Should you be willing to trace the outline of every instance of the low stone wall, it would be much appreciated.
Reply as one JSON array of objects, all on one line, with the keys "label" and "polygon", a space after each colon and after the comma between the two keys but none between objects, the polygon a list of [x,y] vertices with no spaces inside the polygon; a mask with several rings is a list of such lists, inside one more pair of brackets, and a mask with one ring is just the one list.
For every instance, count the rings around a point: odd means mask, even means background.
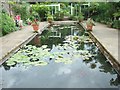
[{"label": "low stone wall", "polygon": [[77,21],[55,21],[52,23],[57,24],[69,24],[67,25],[77,23]]}]

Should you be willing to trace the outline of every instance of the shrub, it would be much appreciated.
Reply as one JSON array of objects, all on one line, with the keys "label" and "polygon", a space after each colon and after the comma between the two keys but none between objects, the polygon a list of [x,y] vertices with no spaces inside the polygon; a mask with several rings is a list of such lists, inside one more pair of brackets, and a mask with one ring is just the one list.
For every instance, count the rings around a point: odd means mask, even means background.
[{"label": "shrub", "polygon": [[113,23],[113,28],[120,29],[120,20],[115,20]]},{"label": "shrub", "polygon": [[35,12],[35,11],[31,13],[30,18],[31,21],[37,20],[40,21],[40,18],[37,12]]},{"label": "shrub", "polygon": [[16,28],[15,24],[13,20],[9,15],[5,13],[1,13],[2,18],[0,18],[2,22],[0,26],[3,26],[1,27],[2,29],[2,34],[5,35],[16,30]]},{"label": "shrub", "polygon": [[22,20],[26,21],[29,17],[30,13],[29,8],[29,4],[25,3],[23,4],[16,4],[12,5],[13,12],[17,15],[20,15]]},{"label": "shrub", "polygon": [[47,18],[47,20],[53,20],[53,16],[52,15],[48,15]]},{"label": "shrub", "polygon": [[84,17],[82,13],[79,13],[78,18],[78,19],[80,22],[83,21]]},{"label": "shrub", "polygon": [[46,20],[47,14],[48,14],[50,10],[49,7],[43,5],[37,4],[32,6],[32,10],[37,12],[38,13],[40,18],[41,18],[42,21]]},{"label": "shrub", "polygon": [[69,19],[72,20],[76,20],[74,21],[78,20],[78,16],[70,15]]},{"label": "shrub", "polygon": [[54,15],[54,19],[57,20],[63,20],[64,18],[65,13],[64,12],[62,9],[61,11],[59,11]]}]

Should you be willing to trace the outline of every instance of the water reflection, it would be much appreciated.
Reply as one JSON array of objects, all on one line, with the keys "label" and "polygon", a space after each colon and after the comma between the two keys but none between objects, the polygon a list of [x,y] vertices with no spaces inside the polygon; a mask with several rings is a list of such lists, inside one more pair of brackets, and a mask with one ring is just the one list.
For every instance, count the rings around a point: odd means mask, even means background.
[{"label": "water reflection", "polygon": [[117,78],[114,79],[113,77],[110,81],[110,85],[112,86],[116,86],[120,85],[120,76],[118,75],[117,74]]},{"label": "water reflection", "polygon": [[[112,86],[116,86],[120,85],[120,77],[115,71],[110,64],[106,59],[105,57],[99,50],[95,45],[94,43],[86,43],[82,42],[77,49],[78,50],[88,50],[91,54],[95,54],[96,55],[90,58],[88,59],[90,60],[81,60],[81,62],[76,62],[74,66],[74,63],[70,66],[72,67],[72,65],[76,68],[80,67],[81,66],[83,67],[82,70],[76,70],[76,73],[75,70],[73,74],[72,69],[69,68],[65,66],[60,65],[56,64],[52,66],[53,63],[51,63],[53,60],[48,61],[50,62],[48,66],[44,67],[42,68],[48,68],[44,70],[47,70],[46,74],[50,75],[49,73],[49,69],[55,69],[58,73],[56,74],[61,75],[65,74],[67,75],[71,74],[73,77],[74,75],[77,76],[75,74],[79,72],[80,74],[77,74],[78,80],[79,82],[79,78],[80,79],[84,80],[85,78],[86,80],[85,75],[88,79],[90,75],[90,79],[92,76],[92,74],[91,72],[96,70],[96,73],[92,73],[94,74],[99,76],[99,73],[102,77],[102,73],[106,74],[106,77],[108,77],[109,83]],[[65,43],[62,41],[65,41],[65,37],[71,35],[82,35],[86,33],[80,28],[82,27],[78,26],[56,26],[54,27],[49,27],[47,30],[43,31],[42,35],[41,36],[37,35],[29,44],[34,45],[38,47],[40,47],[42,45],[48,45],[48,48],[52,48],[50,49],[52,50],[57,47],[57,45],[61,44],[61,45]],[[52,31],[56,31],[57,29],[57,32],[61,33],[61,37],[49,37],[52,33]],[[9,66],[6,65],[6,63],[4,63],[3,66],[6,71],[11,71],[11,67]],[[83,77],[81,78],[80,77],[80,75],[82,75],[83,73]],[[12,67],[16,67],[16,65],[12,66]],[[86,70],[87,69],[86,73],[84,70]],[[103,77],[99,78],[102,79],[103,79]],[[51,66],[50,68],[49,66],[50,64]],[[78,60],[80,59],[79,57]],[[88,73],[88,78],[87,76]],[[78,31],[79,29],[79,33]],[[85,63],[85,67],[84,65]],[[58,67],[60,66],[60,68]],[[80,66],[79,65],[80,63]],[[86,67],[87,66],[89,67]],[[48,79],[48,76],[47,77]]]}]

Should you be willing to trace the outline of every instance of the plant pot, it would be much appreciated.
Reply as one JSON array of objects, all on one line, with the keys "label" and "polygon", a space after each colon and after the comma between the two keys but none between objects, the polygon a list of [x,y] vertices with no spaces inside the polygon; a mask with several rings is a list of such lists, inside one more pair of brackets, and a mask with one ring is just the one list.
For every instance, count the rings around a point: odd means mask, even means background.
[{"label": "plant pot", "polygon": [[37,31],[38,31],[39,27],[39,25],[37,24],[32,24],[34,30]]},{"label": "plant pot", "polygon": [[48,19],[48,22],[51,23],[52,23],[52,19]]},{"label": "plant pot", "polygon": [[84,21],[80,19],[79,22],[80,22]]},{"label": "plant pot", "polygon": [[92,31],[93,25],[87,25],[87,29],[88,31]]}]

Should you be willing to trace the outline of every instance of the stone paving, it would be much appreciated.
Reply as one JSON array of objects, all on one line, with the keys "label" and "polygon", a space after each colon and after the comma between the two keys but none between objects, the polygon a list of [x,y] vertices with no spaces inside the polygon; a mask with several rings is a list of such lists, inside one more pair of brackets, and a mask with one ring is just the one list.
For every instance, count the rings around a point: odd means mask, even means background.
[{"label": "stone paving", "polygon": [[[0,37],[0,44],[1,42],[0,47],[0,63],[4,62],[1,60],[6,56],[8,55],[13,51],[24,43],[30,38],[34,37],[37,33],[34,33],[33,29],[31,25],[27,26],[25,26],[21,29],[23,30],[19,30],[14,32],[2,37]],[[47,27],[49,24],[46,22],[40,22],[39,28],[40,26],[39,33],[41,33],[41,31],[45,28],[43,27]]]},{"label": "stone paving", "polygon": [[[120,65],[120,61],[118,57],[118,50],[119,46],[118,41],[118,32],[120,32],[119,30],[107,27],[108,26],[98,23],[95,24],[97,25],[93,27],[93,31],[91,32],[94,36],[96,39],[97,37],[97,39],[105,48],[117,61]],[[83,25],[86,27],[85,21],[84,23],[83,21]]]}]

